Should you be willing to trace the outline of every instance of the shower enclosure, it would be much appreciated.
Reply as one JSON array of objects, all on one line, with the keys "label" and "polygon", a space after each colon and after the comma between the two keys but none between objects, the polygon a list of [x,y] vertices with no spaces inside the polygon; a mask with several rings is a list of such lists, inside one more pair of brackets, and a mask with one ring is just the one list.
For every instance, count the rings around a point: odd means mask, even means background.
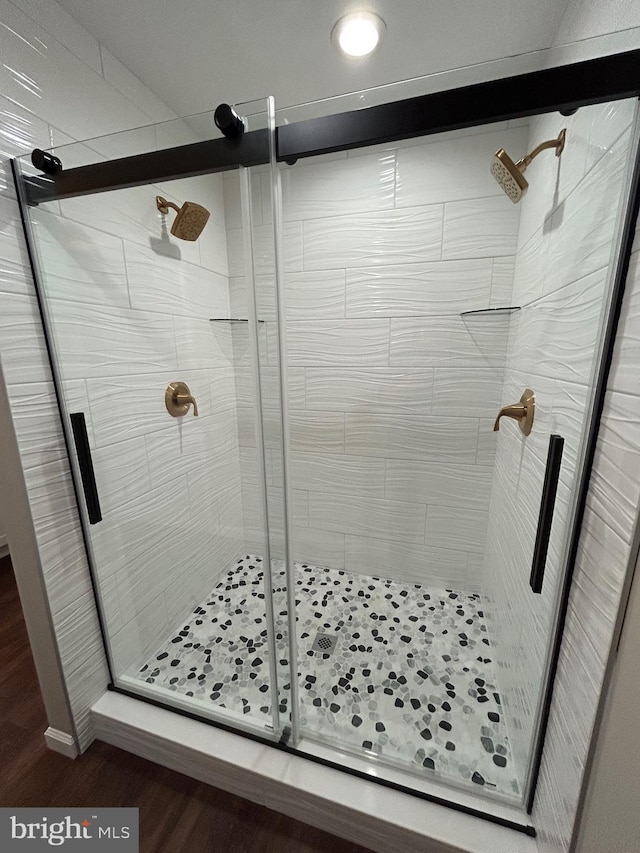
[{"label": "shower enclosure", "polygon": [[[115,689],[413,791],[509,816],[531,801],[562,603],[575,540],[596,385],[621,253],[638,132],[635,99],[588,105],[569,115],[551,112],[437,133],[398,133],[389,141],[324,142],[309,114],[323,115],[323,106],[288,111],[277,140],[273,100],[236,105],[245,133],[226,139],[210,113],[59,148],[36,169],[26,157],[15,168]],[[563,155],[544,154],[527,168],[528,193],[515,205],[491,176],[492,157],[503,147],[515,160],[566,128]],[[211,215],[196,239],[158,210],[157,195],[179,210],[186,201]],[[305,123],[312,129],[307,151],[282,153]]]}]

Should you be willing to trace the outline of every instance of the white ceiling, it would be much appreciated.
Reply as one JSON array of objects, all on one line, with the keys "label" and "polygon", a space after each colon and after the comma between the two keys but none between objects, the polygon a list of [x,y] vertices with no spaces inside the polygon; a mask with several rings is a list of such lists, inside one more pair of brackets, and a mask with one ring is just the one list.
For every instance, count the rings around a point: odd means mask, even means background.
[{"label": "white ceiling", "polygon": [[[57,0],[61,5],[180,116],[209,110],[222,101],[235,103],[273,94],[281,107],[548,47],[552,42],[569,0],[367,0],[361,3],[344,0],[105,0]],[[379,13],[387,23],[387,34],[381,48],[368,58],[355,61],[340,57],[330,43],[330,32],[335,21],[347,12],[363,6]]]}]

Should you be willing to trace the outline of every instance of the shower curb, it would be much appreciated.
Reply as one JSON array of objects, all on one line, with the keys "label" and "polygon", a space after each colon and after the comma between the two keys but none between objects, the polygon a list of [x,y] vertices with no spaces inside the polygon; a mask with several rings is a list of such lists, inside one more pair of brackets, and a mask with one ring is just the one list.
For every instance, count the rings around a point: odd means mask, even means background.
[{"label": "shower curb", "polygon": [[92,707],[92,717],[98,739],[149,760],[313,826],[330,831],[336,835],[380,853],[423,853],[426,848],[432,853],[537,853],[536,840],[514,830],[429,802],[417,800],[409,795],[349,775],[339,771],[207,725],[117,693],[108,692]]}]

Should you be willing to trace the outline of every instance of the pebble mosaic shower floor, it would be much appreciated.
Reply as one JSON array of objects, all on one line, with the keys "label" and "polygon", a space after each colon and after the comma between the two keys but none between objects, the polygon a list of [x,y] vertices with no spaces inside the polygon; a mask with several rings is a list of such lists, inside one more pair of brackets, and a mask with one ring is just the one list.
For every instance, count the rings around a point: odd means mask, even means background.
[{"label": "pebble mosaic shower floor", "polygon": [[[296,563],[299,667],[302,731],[332,743],[413,766],[426,775],[489,787],[509,796],[518,796],[519,789],[495,678],[480,595],[436,589]],[[270,683],[262,564],[259,557],[244,556],[158,652],[134,676],[192,698],[248,715],[270,718]],[[283,604],[284,572],[282,565],[274,565],[274,585],[280,620],[287,614]],[[287,666],[286,634],[281,624],[276,634],[280,667]],[[290,686],[284,683],[279,710],[288,713]],[[318,634],[328,635],[335,642],[331,653],[324,652]]]}]

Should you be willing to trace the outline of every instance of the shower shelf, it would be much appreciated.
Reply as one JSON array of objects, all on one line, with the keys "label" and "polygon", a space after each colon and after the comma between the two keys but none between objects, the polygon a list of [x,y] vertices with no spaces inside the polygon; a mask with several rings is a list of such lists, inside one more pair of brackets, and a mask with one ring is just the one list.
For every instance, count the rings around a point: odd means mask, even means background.
[{"label": "shower shelf", "polygon": [[461,312],[459,316],[480,315],[510,314],[521,310],[521,306],[507,306],[503,307],[491,308],[483,309],[479,309]]},{"label": "shower shelf", "polygon": [[[250,321],[246,318],[210,318],[210,322],[221,322],[242,323],[247,323]],[[264,320],[258,320],[258,323],[264,323]]]}]

